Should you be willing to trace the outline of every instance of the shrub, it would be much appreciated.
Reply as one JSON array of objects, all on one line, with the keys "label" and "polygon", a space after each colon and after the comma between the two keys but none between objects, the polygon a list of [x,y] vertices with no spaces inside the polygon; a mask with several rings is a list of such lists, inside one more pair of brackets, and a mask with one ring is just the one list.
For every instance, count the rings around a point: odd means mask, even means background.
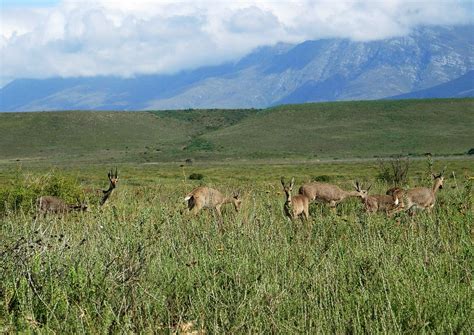
[{"label": "shrub", "polygon": [[332,180],[331,176],[325,175],[318,175],[320,176],[316,176],[313,178],[315,181],[322,182],[330,182]]},{"label": "shrub", "polygon": [[389,160],[385,160],[379,159],[378,161],[379,171],[377,177],[377,179],[381,180],[393,185],[398,186],[406,183],[408,179],[408,172],[410,163],[408,158],[397,157]]},{"label": "shrub", "polygon": [[83,193],[79,184],[75,178],[61,174],[56,171],[52,171],[46,174],[39,176],[34,176],[30,174],[24,173],[19,169],[15,176],[5,188],[0,193],[0,215],[4,215],[9,212],[14,211],[23,210],[27,212],[33,209],[36,199],[41,196],[48,195],[60,197],[68,203],[75,203],[83,200]]},{"label": "shrub", "polygon": [[190,180],[201,180],[205,177],[202,174],[198,173],[192,173],[189,177]]}]

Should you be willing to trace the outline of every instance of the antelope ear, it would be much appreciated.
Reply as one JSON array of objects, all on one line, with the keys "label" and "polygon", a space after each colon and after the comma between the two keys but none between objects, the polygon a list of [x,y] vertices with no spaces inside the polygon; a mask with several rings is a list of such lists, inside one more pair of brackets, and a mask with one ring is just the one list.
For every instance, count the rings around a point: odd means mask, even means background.
[{"label": "antelope ear", "polygon": [[292,177],[290,185],[290,187],[293,187],[295,180],[295,179],[296,178]]}]

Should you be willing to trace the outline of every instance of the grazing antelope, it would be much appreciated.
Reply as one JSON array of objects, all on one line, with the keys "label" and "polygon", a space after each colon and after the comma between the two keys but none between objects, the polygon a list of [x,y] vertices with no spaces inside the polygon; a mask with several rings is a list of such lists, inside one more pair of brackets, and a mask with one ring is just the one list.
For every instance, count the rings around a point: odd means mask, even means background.
[{"label": "grazing antelope", "polygon": [[68,204],[63,200],[57,197],[53,196],[42,196],[37,199],[36,203],[37,215],[41,214],[44,216],[49,213],[54,214],[64,214],[68,213],[72,211],[87,211],[88,209],[87,205],[83,204],[77,205]]},{"label": "grazing antelope", "polygon": [[309,199],[304,195],[300,194],[293,196],[291,195],[294,184],[294,177],[289,184],[285,184],[283,176],[281,179],[281,183],[283,187],[286,196],[286,200],[284,206],[284,210],[285,214],[288,218],[292,220],[296,218],[302,214],[303,219],[309,219]]},{"label": "grazing antelope", "polygon": [[218,215],[220,220],[222,220],[221,207],[222,205],[232,203],[237,213],[240,210],[241,202],[240,193],[234,193],[233,196],[227,197],[217,190],[209,187],[202,186],[193,190],[191,193],[187,194],[184,200],[188,203],[188,209],[191,214],[196,215],[202,208],[206,208],[215,209]]},{"label": "grazing antelope", "polygon": [[419,187],[407,190],[403,190],[399,189],[392,191],[394,192],[394,196],[399,198],[400,202],[399,206],[394,212],[398,212],[403,210],[412,212],[411,211],[417,208],[431,212],[435,204],[436,200],[436,194],[438,190],[443,188],[444,176],[443,178],[444,169],[439,175],[432,174],[433,180],[433,184],[432,188],[423,187]]},{"label": "grazing antelope", "polygon": [[356,180],[355,187],[356,191],[359,192],[363,205],[364,203],[364,208],[367,213],[382,212],[382,211],[388,214],[392,211],[398,206],[399,202],[398,197],[391,195],[369,195],[368,193],[371,187],[371,184],[365,191],[360,184]]},{"label": "grazing antelope", "polygon": [[108,173],[108,177],[109,181],[110,182],[109,187],[107,190],[103,190],[103,196],[100,201],[100,206],[104,205],[105,203],[109,198],[116,187],[116,186],[118,182],[118,176],[117,167],[114,174],[112,170],[111,169]]},{"label": "grazing antelope", "polygon": [[345,191],[338,187],[338,186],[326,183],[316,182],[311,182],[305,184],[301,186],[299,190],[299,194],[306,196],[310,201],[315,201],[324,203],[328,204],[333,209],[335,209],[336,205],[345,199],[349,197],[360,197],[359,193],[355,191]]}]

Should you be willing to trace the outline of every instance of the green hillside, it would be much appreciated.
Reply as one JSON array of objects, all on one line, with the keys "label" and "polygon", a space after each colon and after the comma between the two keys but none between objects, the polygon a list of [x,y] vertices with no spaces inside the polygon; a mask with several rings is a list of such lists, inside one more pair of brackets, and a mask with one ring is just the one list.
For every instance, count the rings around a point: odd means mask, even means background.
[{"label": "green hillside", "polygon": [[422,154],[428,152],[435,154],[453,154],[464,153],[474,146],[474,99],[462,100],[421,100],[320,103],[282,106],[266,110],[231,127],[207,134],[203,137],[228,154],[248,156],[296,155],[310,157],[333,158],[385,156],[393,154]]},{"label": "green hillside", "polygon": [[262,110],[202,110],[135,112],[82,112],[0,113],[0,161],[63,161],[96,162],[100,161],[131,162],[154,162],[180,160],[187,158],[211,160],[215,159],[284,158],[324,159],[387,156],[394,154],[423,154],[427,152],[442,155],[463,154],[474,147],[474,133],[471,128],[474,123],[474,99],[443,99],[433,100],[379,101],[321,103],[283,106]]}]

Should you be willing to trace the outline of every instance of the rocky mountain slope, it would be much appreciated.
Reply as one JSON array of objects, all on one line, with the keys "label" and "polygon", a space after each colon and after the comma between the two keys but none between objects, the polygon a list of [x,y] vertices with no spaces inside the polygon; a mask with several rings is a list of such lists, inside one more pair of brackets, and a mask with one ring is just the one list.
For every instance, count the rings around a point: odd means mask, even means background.
[{"label": "rocky mountain slope", "polygon": [[[74,110],[81,109],[104,110],[137,110],[203,108],[260,108],[279,104],[345,100],[369,100],[396,96],[426,89],[459,78],[474,68],[474,42],[473,25],[452,27],[426,27],[417,29],[407,36],[368,42],[360,42],[343,39],[329,39],[305,42],[297,45],[283,44],[267,47],[262,47],[235,63],[200,68],[171,75],[150,75],[131,78],[101,77],[77,78],[54,78],[39,80],[27,79],[15,80],[0,90],[0,111]],[[459,94],[453,91],[451,97]]]}]

